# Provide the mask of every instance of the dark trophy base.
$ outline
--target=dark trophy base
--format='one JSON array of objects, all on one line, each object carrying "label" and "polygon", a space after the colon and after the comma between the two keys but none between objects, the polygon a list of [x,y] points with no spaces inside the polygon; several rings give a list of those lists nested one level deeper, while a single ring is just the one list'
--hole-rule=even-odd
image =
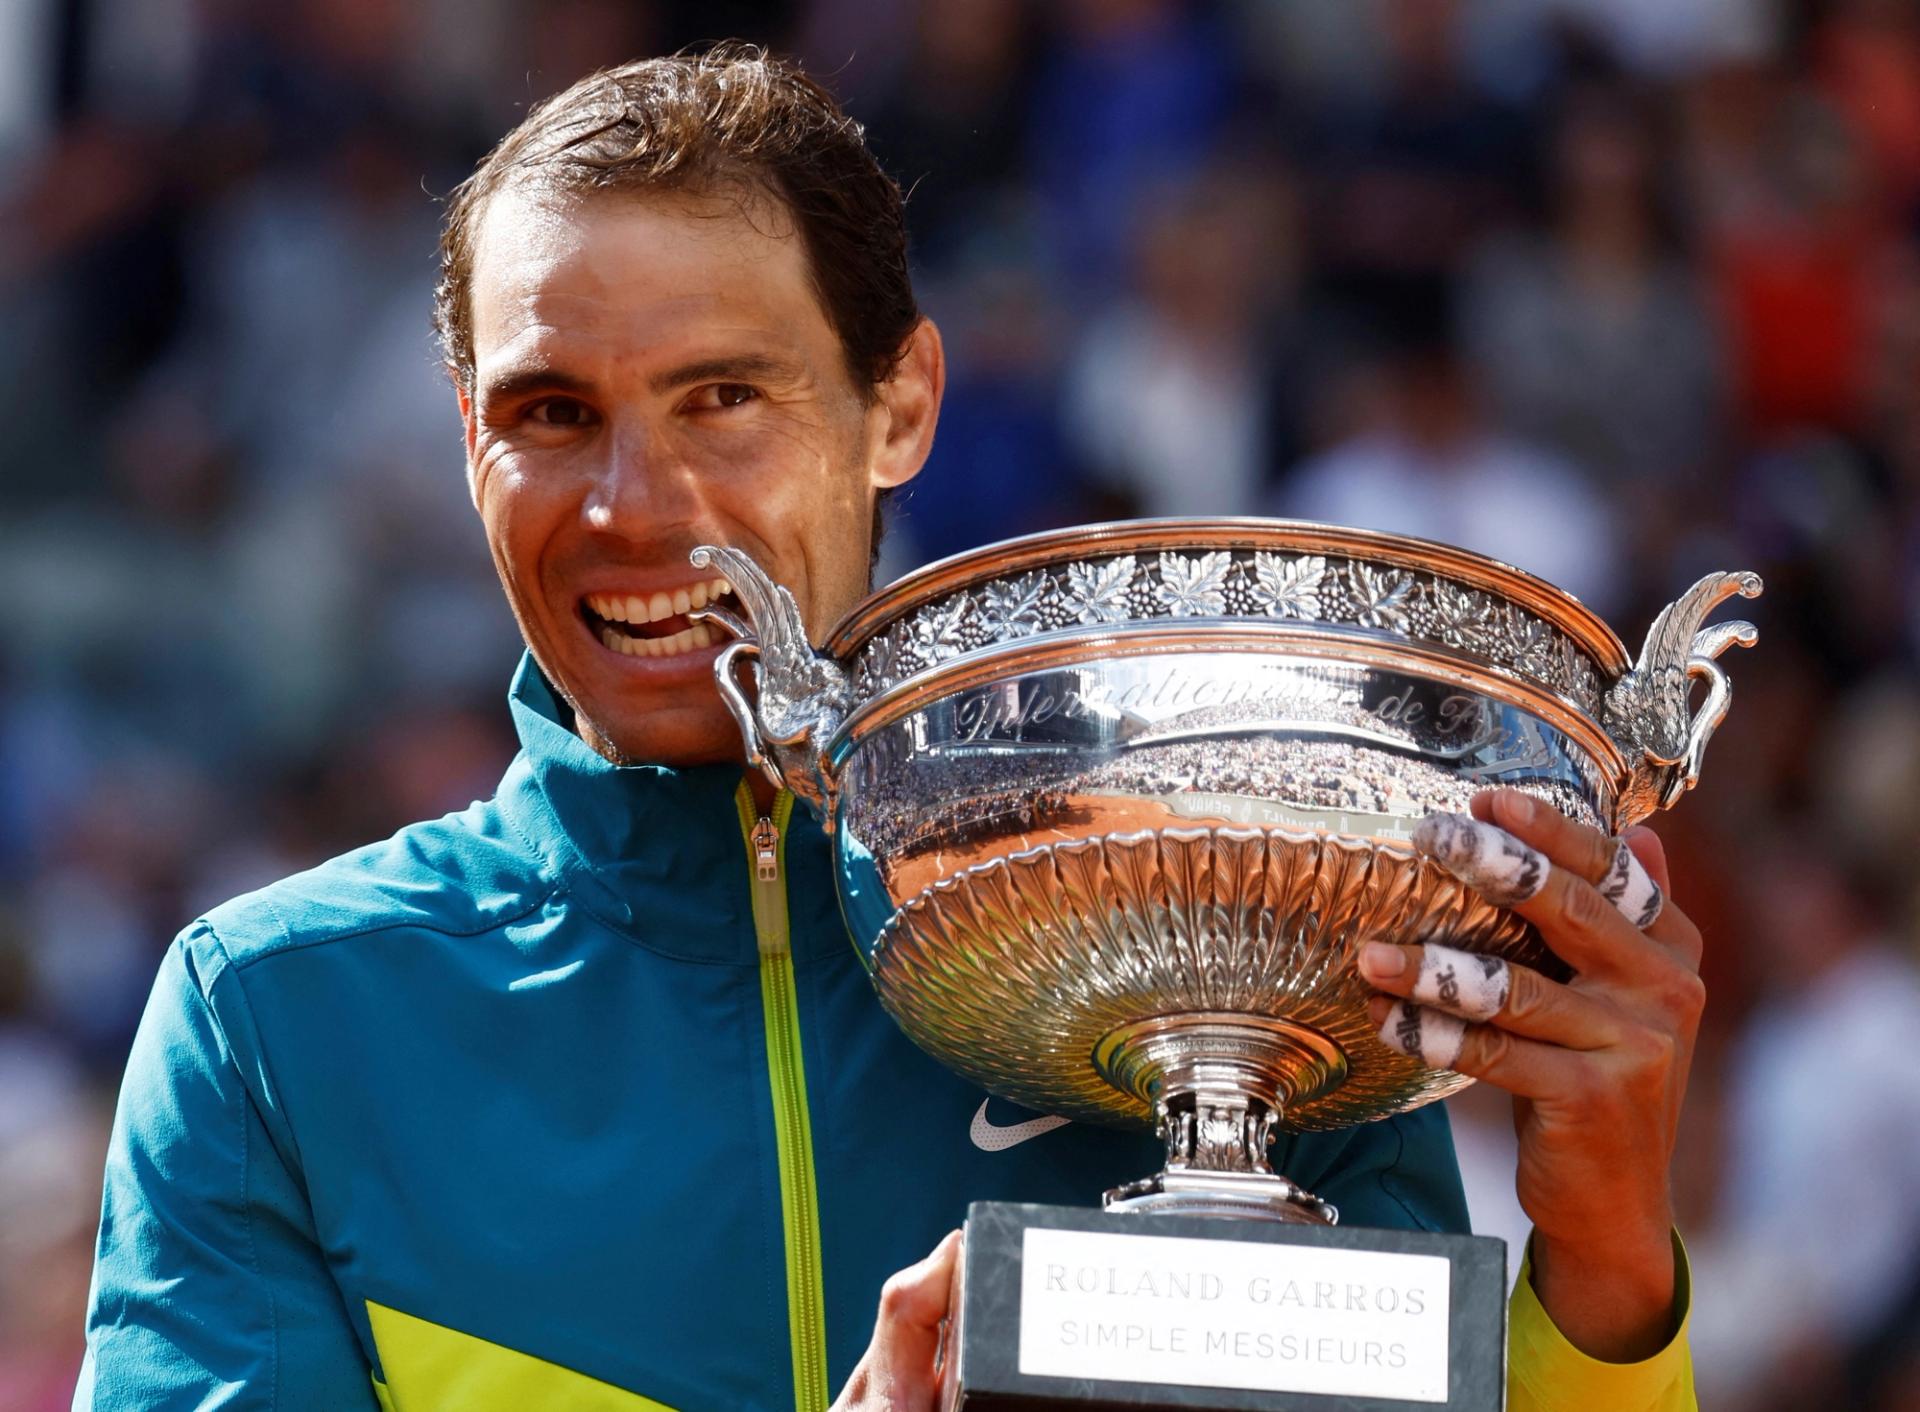
[{"label": "dark trophy base", "polygon": [[1117,1213],[1007,1202],[971,1205],[944,1349],[943,1412],[1017,1412],[1104,1407],[1192,1412],[1287,1409],[1293,1412],[1499,1412],[1505,1396],[1506,1296],[1505,1242],[1492,1238],[1158,1213]]}]

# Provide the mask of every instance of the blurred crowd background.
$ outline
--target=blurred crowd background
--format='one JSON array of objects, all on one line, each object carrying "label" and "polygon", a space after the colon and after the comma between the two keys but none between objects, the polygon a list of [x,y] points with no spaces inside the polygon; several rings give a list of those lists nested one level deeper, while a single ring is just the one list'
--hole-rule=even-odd
[{"label": "blurred crowd background", "polygon": [[[1902,0],[815,0],[0,0],[0,1408],[64,1407],[78,1359],[102,1153],[119,1069],[162,947],[199,908],[489,791],[513,748],[503,698],[518,646],[464,489],[457,418],[427,327],[441,198],[532,102],[606,63],[734,34],[798,53],[842,95],[910,196],[919,289],[949,341],[952,381],[931,465],[897,507],[883,572],[1049,524],[1132,514],[1290,513],[1429,535],[1493,552],[1580,592],[1630,638],[1702,571],[1752,567],[1766,576],[1759,649],[1729,658],[1737,696],[1700,790],[1662,823],[1682,902],[1706,929],[1710,999],[1674,1178],[1696,1279],[1692,1334],[1704,1403],[1719,1410],[1920,1408],[1920,874],[1920,8]],[[1484,1228],[1516,1234],[1505,1100],[1478,1090],[1454,1102],[1461,1155]]]}]

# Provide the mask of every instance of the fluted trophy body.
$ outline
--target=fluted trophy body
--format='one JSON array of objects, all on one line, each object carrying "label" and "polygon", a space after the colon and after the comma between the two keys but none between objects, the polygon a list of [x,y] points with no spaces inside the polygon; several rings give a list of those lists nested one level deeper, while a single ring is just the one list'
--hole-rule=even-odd
[{"label": "fluted trophy body", "polygon": [[710,614],[735,634],[717,669],[752,760],[812,803],[834,835],[843,912],[885,1007],[920,1046],[990,1091],[1037,1110],[1086,1121],[1157,1126],[1169,1142],[1166,1171],[1108,1195],[1111,1204],[1328,1222],[1335,1213],[1270,1170],[1265,1152],[1274,1130],[1347,1127],[1438,1099],[1468,1081],[1397,1053],[1374,1034],[1354,954],[1363,940],[1435,941],[1565,974],[1531,929],[1413,851],[1413,825],[1494,785],[1517,787],[1586,823],[1618,831],[1685,792],[1729,700],[1718,653],[1755,636],[1748,624],[1703,625],[1724,598],[1760,592],[1753,574],[1713,575],[1661,614],[1637,660],[1602,621],[1568,594],[1508,566],[1441,544],[1291,521],[1217,520],[1114,523],[1013,540],[938,563],[870,596],[815,648],[790,598],[735,549],[704,547],[695,560],[728,576],[747,612]]}]

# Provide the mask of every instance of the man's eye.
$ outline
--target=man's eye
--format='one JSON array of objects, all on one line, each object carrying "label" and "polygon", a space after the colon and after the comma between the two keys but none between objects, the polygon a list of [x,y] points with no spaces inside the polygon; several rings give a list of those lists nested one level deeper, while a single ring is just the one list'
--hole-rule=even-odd
[{"label": "man's eye", "polygon": [[545,424],[559,426],[579,426],[590,420],[590,413],[584,404],[569,398],[549,398],[535,404],[527,412],[532,420]]},{"label": "man's eye", "polygon": [[697,408],[706,409],[735,407],[760,397],[758,389],[748,384],[721,383],[708,386],[697,390],[690,402]]}]

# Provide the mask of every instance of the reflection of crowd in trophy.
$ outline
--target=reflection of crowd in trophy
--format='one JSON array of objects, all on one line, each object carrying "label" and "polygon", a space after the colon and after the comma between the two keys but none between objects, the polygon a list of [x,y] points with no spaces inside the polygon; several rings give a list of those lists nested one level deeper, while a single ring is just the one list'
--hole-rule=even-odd
[{"label": "reflection of crowd in trophy", "polygon": [[1342,726],[1411,738],[1410,733],[1354,700],[1292,696],[1261,695],[1246,700],[1198,708],[1152,723],[1150,729],[1153,734],[1198,731],[1255,722],[1279,722],[1297,728],[1318,724]]},{"label": "reflection of crowd in trophy", "polygon": [[1038,829],[1065,809],[1068,787],[1084,774],[1082,759],[1024,753],[982,751],[900,763],[876,772],[847,798],[847,823],[870,851],[883,858],[958,844],[990,824],[994,832]]},{"label": "reflection of crowd in trophy", "polygon": [[[871,851],[884,858],[958,845],[983,833],[1044,830],[1091,795],[1150,799],[1192,794],[1213,794],[1267,801],[1309,811],[1416,819],[1434,810],[1465,811],[1473,795],[1491,783],[1410,755],[1344,741],[1268,733],[1136,745],[1104,760],[1017,750],[948,753],[880,769],[853,794],[848,823]],[[1580,791],[1557,779],[1526,779],[1528,791],[1579,818],[1594,819],[1593,808]],[[1198,712],[1180,718],[1183,725],[1197,725]],[[1240,706],[1221,709],[1251,716]]]},{"label": "reflection of crowd in trophy", "polygon": [[1241,795],[1287,803],[1308,809],[1417,817],[1434,809],[1462,809],[1473,792],[1473,784],[1418,758],[1396,755],[1347,742],[1258,735],[1173,743],[1137,749],[1089,772],[1086,779],[1091,788],[1151,795],[1197,792]]}]

